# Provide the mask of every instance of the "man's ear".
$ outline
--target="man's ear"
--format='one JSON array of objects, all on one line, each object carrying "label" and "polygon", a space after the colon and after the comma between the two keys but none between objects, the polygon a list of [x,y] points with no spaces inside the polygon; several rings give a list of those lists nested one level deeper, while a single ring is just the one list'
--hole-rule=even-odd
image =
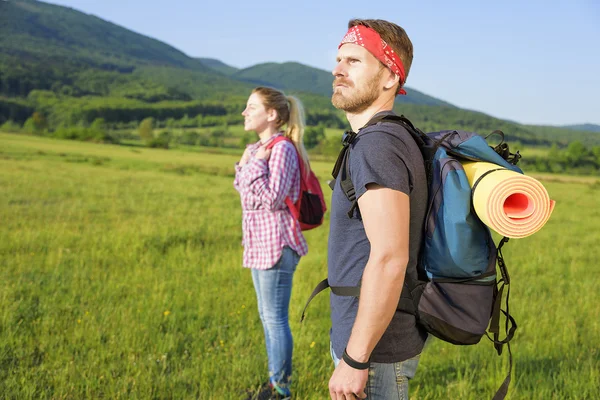
[{"label": "man's ear", "polygon": [[274,109],[269,109],[267,112],[267,120],[268,122],[272,122],[277,121],[278,118],[278,114],[276,110]]},{"label": "man's ear", "polygon": [[384,83],[384,88],[388,90],[395,88],[399,84],[400,78],[399,76],[388,69],[387,71],[386,79]]}]

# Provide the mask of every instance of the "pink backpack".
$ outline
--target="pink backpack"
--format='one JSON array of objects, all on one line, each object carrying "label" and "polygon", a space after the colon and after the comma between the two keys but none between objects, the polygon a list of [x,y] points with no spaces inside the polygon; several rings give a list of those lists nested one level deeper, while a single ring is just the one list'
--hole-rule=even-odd
[{"label": "pink backpack", "polygon": [[[327,209],[322,190],[319,182],[312,170],[306,171],[304,163],[297,150],[298,162],[300,169],[301,180],[300,187],[300,195],[295,205],[289,197],[284,200],[294,218],[299,221],[300,225],[302,231],[309,230],[320,226],[323,222],[324,215]],[[284,136],[278,136],[272,142],[267,145],[267,149],[272,149],[274,145],[282,141],[287,141],[293,144],[291,140]]]}]

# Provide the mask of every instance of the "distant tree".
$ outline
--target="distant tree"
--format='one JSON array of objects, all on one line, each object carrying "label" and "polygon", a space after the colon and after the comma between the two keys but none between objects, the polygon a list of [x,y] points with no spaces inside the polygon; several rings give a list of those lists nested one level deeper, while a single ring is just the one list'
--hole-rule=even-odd
[{"label": "distant tree", "polygon": [[600,168],[600,146],[594,146],[591,151],[595,158],[596,163]]},{"label": "distant tree", "polygon": [[42,106],[49,103],[56,102],[57,100],[56,94],[54,92],[46,90],[32,90],[27,97],[28,100],[38,105],[38,106]]},{"label": "distant tree", "polygon": [[213,138],[222,138],[226,136],[227,134],[227,128],[225,127],[217,127],[210,130],[210,136]]},{"label": "distant tree", "polygon": [[162,131],[157,137],[152,139],[148,142],[147,143],[148,146],[154,148],[161,148],[168,149],[171,141],[172,140],[172,136],[170,132],[168,131]]},{"label": "distant tree", "polygon": [[47,122],[45,118],[42,114],[38,112],[34,112],[32,116],[26,120],[24,125],[23,130],[28,133],[39,135],[43,134],[47,128]]},{"label": "distant tree", "polygon": [[148,118],[143,119],[138,128],[138,133],[141,139],[148,145],[154,138],[154,134],[153,130],[154,126],[154,121],[152,117],[148,117]]},{"label": "distant tree", "polygon": [[18,132],[21,130],[21,126],[17,123],[9,119],[5,123],[0,126],[0,131],[9,132]]},{"label": "distant tree", "polygon": [[166,127],[171,128],[177,127],[176,126],[176,120],[173,118],[171,117],[167,119],[166,123]]},{"label": "distant tree", "polygon": [[177,137],[177,142],[181,144],[189,145],[193,146],[198,144],[200,137],[200,136],[197,131],[193,131],[185,130],[184,133]]},{"label": "distant tree", "polygon": [[85,140],[90,140],[98,142],[109,143],[118,143],[118,141],[115,137],[111,136],[108,130],[107,124],[103,118],[96,118],[92,123],[88,129],[86,129],[87,133]]},{"label": "distant tree", "polygon": [[566,151],[567,160],[569,161],[570,165],[576,166],[582,164],[586,158],[588,152],[585,146],[579,141],[574,141],[569,144]]},{"label": "distant tree", "polygon": [[197,125],[197,123],[195,119],[189,117],[188,114],[186,114],[180,119],[179,123],[181,127],[196,127]]},{"label": "distant tree", "polygon": [[104,118],[96,118],[92,123],[89,128],[94,131],[105,133],[107,130],[106,122],[105,122]]},{"label": "distant tree", "polygon": [[44,133],[47,129],[48,127],[48,123],[44,115],[39,112],[35,111],[37,112],[34,112],[31,118],[32,118],[34,126],[36,133],[40,134]]},{"label": "distant tree", "polygon": [[307,149],[311,149],[315,147],[325,139],[325,132],[324,127],[321,123],[318,127],[306,127],[304,135],[304,144]]},{"label": "distant tree", "polygon": [[561,159],[561,154],[556,143],[554,143],[551,147],[547,155],[548,158],[553,161],[557,161]]},{"label": "distant tree", "polygon": [[245,149],[247,145],[253,142],[256,136],[250,133],[244,133],[240,139],[239,146],[240,148]]},{"label": "distant tree", "polygon": [[224,127],[215,127],[210,130],[210,134],[209,135],[210,137],[208,142],[207,145],[213,147],[224,147],[225,143],[224,138],[225,137],[227,136],[227,132]]},{"label": "distant tree", "polygon": [[225,137],[229,137],[231,132],[230,132],[229,128],[229,124],[227,120],[225,118],[224,124],[223,122],[222,129],[223,133],[222,136]]}]

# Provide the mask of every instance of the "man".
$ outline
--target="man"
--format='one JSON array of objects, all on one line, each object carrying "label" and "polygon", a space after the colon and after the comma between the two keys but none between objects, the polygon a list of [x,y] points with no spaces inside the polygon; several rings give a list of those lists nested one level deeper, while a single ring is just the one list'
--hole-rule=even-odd
[{"label": "man", "polygon": [[384,20],[351,20],[347,33],[339,47],[334,75],[332,102],[336,108],[344,110],[353,131],[359,133],[351,145],[348,164],[359,207],[349,219],[348,212],[352,205],[340,186],[341,172],[337,178],[332,196],[331,219],[328,254],[328,279],[331,286],[360,286],[360,297],[331,295],[331,351],[336,367],[329,383],[330,397],[335,400],[360,398],[377,399],[408,399],[408,380],[414,376],[427,335],[417,324],[414,316],[397,308],[406,275],[417,279],[416,267],[427,201],[427,182],[420,150],[408,132],[398,125],[384,122],[361,129],[374,116],[392,112],[396,94],[405,94],[403,87],[411,65],[413,53],[412,44],[403,28]]}]

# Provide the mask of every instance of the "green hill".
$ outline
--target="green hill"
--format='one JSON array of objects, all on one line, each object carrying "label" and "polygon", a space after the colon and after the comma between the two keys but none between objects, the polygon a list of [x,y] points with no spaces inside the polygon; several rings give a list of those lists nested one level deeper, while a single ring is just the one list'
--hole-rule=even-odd
[{"label": "green hill", "polygon": [[239,68],[233,67],[226,64],[219,60],[210,58],[195,58],[199,61],[204,65],[214,70],[222,73],[226,75],[231,75],[239,71]]},{"label": "green hill", "polygon": [[[238,94],[246,93],[249,86],[218,74],[208,67],[178,50],[157,40],[141,35],[99,18],[69,8],[31,0],[0,1],[0,94],[25,97],[34,89],[51,90],[56,93],[77,97],[86,95],[109,96],[136,98],[146,101],[185,100],[192,98],[211,98],[215,87],[221,87],[229,93]],[[190,86],[180,85],[180,74],[184,74],[186,83],[194,82],[195,88],[206,84],[210,90],[198,91],[203,95],[195,96],[187,90]],[[168,71],[171,79],[159,79]],[[170,83],[172,78],[176,84]]]},{"label": "green hill", "polygon": [[579,124],[577,125],[571,125],[561,126],[561,128],[563,128],[580,131],[600,132],[600,125],[592,124]]},{"label": "green hill", "polygon": [[[492,117],[483,113],[456,108],[437,106],[423,106],[399,103],[395,105],[394,111],[399,114],[403,114],[409,118],[417,127],[426,132],[430,132],[451,129],[471,131],[486,135],[496,130],[501,130],[505,135],[506,140],[514,143],[518,141],[524,144],[539,146],[550,146],[553,140],[545,137],[542,132],[533,132],[527,127],[517,124]],[[497,139],[489,139],[493,141]]]},{"label": "green hill", "polygon": [[73,9],[32,0],[13,0],[1,2],[0,25],[0,47],[2,51],[32,61],[47,60],[50,55],[55,61],[76,55],[76,61],[86,61],[90,64],[107,69],[127,69],[138,64],[166,65],[207,70],[200,62],[190,58],[180,51],[157,40],[136,33],[92,15],[82,13]]},{"label": "green hill", "polygon": [[577,140],[588,146],[600,146],[600,132],[590,130],[586,130],[581,128],[577,129],[575,126],[571,128],[552,126],[521,125],[526,129],[553,142],[556,142],[562,145],[566,145],[570,142]]}]

